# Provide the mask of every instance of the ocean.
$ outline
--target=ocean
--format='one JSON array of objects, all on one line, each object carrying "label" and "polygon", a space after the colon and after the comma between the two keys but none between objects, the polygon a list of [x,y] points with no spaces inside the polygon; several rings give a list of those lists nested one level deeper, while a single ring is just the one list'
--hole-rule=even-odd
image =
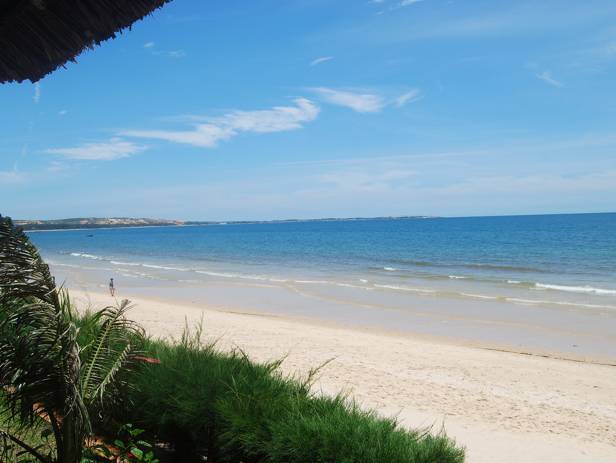
[{"label": "ocean", "polygon": [[[580,348],[580,341],[570,342],[567,334],[598,338],[589,352],[616,357],[616,244],[616,213],[455,218],[360,219],[212,225],[33,232],[28,234],[59,277],[69,284],[102,289],[112,276],[118,287],[158,296],[180,297],[205,303],[354,323],[367,326],[376,324],[383,328],[484,340],[493,343],[532,347],[532,332],[541,331],[549,338],[557,330],[559,339],[539,347],[544,350]],[[489,324],[506,327],[490,335]]]}]

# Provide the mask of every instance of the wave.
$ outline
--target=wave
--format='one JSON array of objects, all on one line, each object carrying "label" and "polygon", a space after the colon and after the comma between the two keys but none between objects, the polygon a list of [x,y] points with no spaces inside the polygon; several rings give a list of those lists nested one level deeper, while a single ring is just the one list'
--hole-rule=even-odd
[{"label": "wave", "polygon": [[84,253],[80,253],[74,252],[69,254],[72,256],[77,257],[81,257],[94,260],[106,260],[102,257],[90,254]]},{"label": "wave", "polygon": [[597,288],[589,286],[574,286],[560,285],[548,284],[536,283],[535,286],[538,289],[543,289],[568,292],[588,294],[603,295],[616,295],[616,290],[610,289]]},{"label": "wave", "polygon": [[304,284],[327,284],[331,283],[331,282],[324,280],[294,280],[295,283]]},{"label": "wave", "polygon": [[455,280],[460,279],[468,279],[468,277],[464,276],[452,275],[448,275],[448,278],[451,279]]},{"label": "wave", "polygon": [[189,271],[192,269],[188,269],[179,267],[172,267],[164,266],[149,264],[139,264],[143,267],[147,268],[158,269],[175,271],[179,271],[186,272],[184,271]]},{"label": "wave", "polygon": [[232,273],[224,272],[220,272],[201,270],[195,270],[195,272],[200,274],[217,277],[228,278],[233,278],[240,279],[262,281],[281,282],[285,282],[288,280],[266,277],[268,276],[245,274]]},{"label": "wave", "polygon": [[114,265],[129,266],[140,266],[143,265],[139,263],[127,262],[118,261],[110,260],[110,263]]},{"label": "wave", "polygon": [[338,287],[342,287],[359,289],[371,291],[375,288],[364,286],[351,284],[349,283],[338,282],[332,283]]},{"label": "wave", "polygon": [[383,270],[390,272],[393,272],[398,270],[397,268],[391,267],[383,267]]},{"label": "wave", "polygon": [[575,302],[556,301],[542,300],[535,300],[519,298],[504,298],[508,302],[535,305],[556,305],[574,307],[580,307],[598,309],[605,309],[616,310],[616,306],[595,304],[587,304]]},{"label": "wave", "polygon": [[426,289],[415,288],[406,286],[392,285],[387,285],[375,284],[374,287],[379,288],[386,289],[390,289],[400,291],[405,291],[412,292],[429,294],[433,294],[437,292],[436,290]]},{"label": "wave", "polygon": [[467,297],[474,298],[492,300],[497,300],[501,298],[497,296],[490,296],[478,294],[470,293],[460,293],[460,295]]},{"label": "wave", "polygon": [[525,273],[549,273],[549,271],[535,267],[520,266],[511,264],[490,263],[474,262],[438,262],[418,260],[396,259],[392,259],[387,261],[393,264],[406,265],[416,267],[452,268],[459,268],[482,269],[501,271],[509,271]]}]

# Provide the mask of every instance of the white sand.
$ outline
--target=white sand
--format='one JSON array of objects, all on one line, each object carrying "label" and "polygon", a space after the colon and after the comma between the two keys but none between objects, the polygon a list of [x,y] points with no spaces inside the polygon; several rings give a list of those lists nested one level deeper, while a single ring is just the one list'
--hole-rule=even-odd
[{"label": "white sand", "polygon": [[[221,349],[240,347],[258,362],[287,356],[282,368],[285,373],[304,374],[311,368],[333,359],[322,371],[318,385],[326,393],[349,391],[363,406],[376,408],[382,415],[397,415],[403,424],[410,426],[444,425],[447,433],[467,448],[467,461],[472,463],[487,462],[616,462],[616,367],[495,351],[415,337],[321,325],[305,320],[223,311],[195,304],[173,303],[121,294],[137,304],[130,314],[154,336],[179,336],[187,319],[190,325],[204,317],[207,339],[218,339]],[[91,306],[95,308],[114,303],[114,299],[104,294],[71,291],[79,307]]]}]

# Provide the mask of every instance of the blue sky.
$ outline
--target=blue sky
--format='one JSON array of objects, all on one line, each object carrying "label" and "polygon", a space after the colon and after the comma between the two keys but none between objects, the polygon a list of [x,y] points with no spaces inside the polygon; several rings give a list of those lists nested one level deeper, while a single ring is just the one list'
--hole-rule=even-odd
[{"label": "blue sky", "polygon": [[214,1],[176,0],[114,39],[84,54],[38,83],[0,85],[0,213],[18,218],[53,218],[83,216],[136,216],[213,220],[300,218],[332,216],[437,215],[449,216],[614,211],[616,200],[616,2],[609,0],[566,1],[432,0],[296,0]]}]

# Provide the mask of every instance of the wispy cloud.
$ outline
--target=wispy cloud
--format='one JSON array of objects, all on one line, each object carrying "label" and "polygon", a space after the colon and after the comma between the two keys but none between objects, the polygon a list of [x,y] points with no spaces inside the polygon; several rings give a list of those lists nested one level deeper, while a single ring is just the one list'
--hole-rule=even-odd
[{"label": "wispy cloud", "polygon": [[35,104],[38,104],[40,100],[41,96],[41,87],[39,82],[35,82],[37,83],[34,83],[34,89],[33,100]]},{"label": "wispy cloud", "polygon": [[27,179],[25,174],[15,169],[8,171],[0,171],[0,186],[5,185],[12,185],[22,183]]},{"label": "wispy cloud", "polygon": [[393,98],[387,98],[377,93],[373,93],[334,89],[326,87],[308,88],[313,92],[323,101],[330,104],[346,107],[360,113],[374,113],[379,112],[388,106],[392,105],[396,107],[401,107],[410,102],[417,100],[421,92],[417,89],[413,89]]},{"label": "wispy cloud", "polygon": [[315,66],[331,60],[335,58],[332,56],[326,56],[324,57],[320,57],[310,62],[310,66]]},{"label": "wispy cloud", "polygon": [[563,83],[553,78],[550,72],[548,71],[544,71],[541,73],[536,75],[537,78],[541,80],[550,85],[561,88],[565,86],[564,85]]},{"label": "wispy cloud", "polygon": [[68,112],[68,110],[64,109],[62,111],[61,109],[58,113],[59,116],[63,116],[67,114]]},{"label": "wispy cloud", "polygon": [[423,1],[425,0],[402,0],[399,2],[399,6],[402,7],[410,6],[418,3]]},{"label": "wispy cloud", "polygon": [[185,56],[186,56],[186,52],[183,50],[170,50],[172,51],[164,52],[162,53],[171,58],[181,58]]},{"label": "wispy cloud", "polygon": [[270,109],[249,111],[236,110],[217,118],[200,118],[205,122],[195,124],[191,130],[178,131],[162,130],[125,130],[120,134],[125,136],[152,139],[159,139],[177,143],[187,144],[200,147],[213,148],[221,141],[229,139],[242,133],[267,133],[287,131],[302,128],[305,123],[312,121],[318,116],[320,108],[311,101],[305,98],[298,98],[294,100],[295,106],[277,106]]},{"label": "wispy cloud", "polygon": [[414,89],[409,91],[402,94],[395,98],[394,105],[397,107],[402,107],[409,103],[419,99],[420,95],[420,91],[418,89]]},{"label": "wispy cloud", "polygon": [[349,108],[361,113],[379,112],[386,106],[386,102],[380,95],[369,93],[361,93],[335,89],[324,87],[317,87],[309,89],[313,92],[321,99],[326,102],[332,104]]},{"label": "wispy cloud", "polygon": [[86,143],[76,147],[64,148],[54,148],[48,149],[44,152],[51,154],[57,154],[68,158],[82,160],[95,160],[108,161],[128,157],[143,151],[148,148],[120,138],[113,138],[105,142]]},{"label": "wispy cloud", "polygon": [[152,51],[152,54],[156,56],[163,56],[171,58],[182,58],[186,56],[186,52],[183,50],[172,50],[168,51]]},{"label": "wispy cloud", "polygon": [[147,42],[143,45],[143,48],[148,50],[152,55],[159,56],[163,56],[171,58],[181,58],[185,57],[187,53],[183,49],[169,50],[160,50],[155,48],[155,42],[151,41]]}]

